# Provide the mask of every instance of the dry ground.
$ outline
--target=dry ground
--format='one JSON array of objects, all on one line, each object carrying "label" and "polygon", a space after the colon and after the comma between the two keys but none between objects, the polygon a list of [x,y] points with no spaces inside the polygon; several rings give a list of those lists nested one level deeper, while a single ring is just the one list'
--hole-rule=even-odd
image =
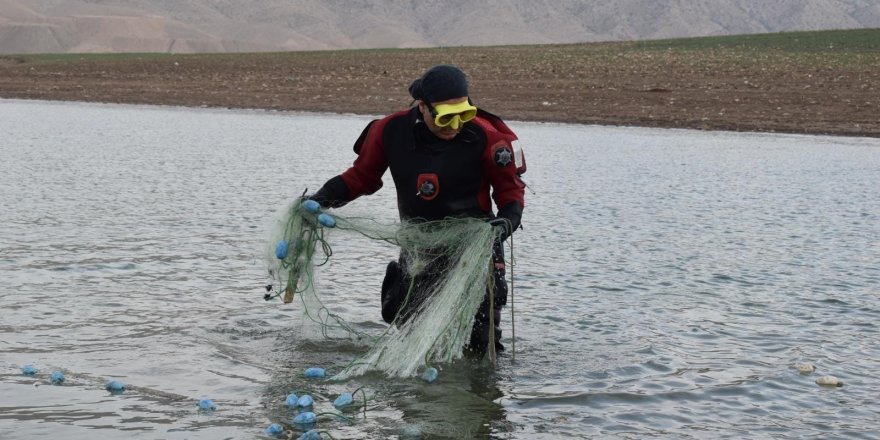
[{"label": "dry ground", "polygon": [[432,49],[189,55],[156,54],[0,56],[0,98],[89,101],[383,114],[404,108],[411,103],[405,88],[426,68],[436,63],[455,63],[470,75],[471,94],[477,104],[508,119],[604,124],[866,136],[880,136],[880,50],[823,38],[806,46],[718,43],[711,40],[673,40],[666,42]]}]

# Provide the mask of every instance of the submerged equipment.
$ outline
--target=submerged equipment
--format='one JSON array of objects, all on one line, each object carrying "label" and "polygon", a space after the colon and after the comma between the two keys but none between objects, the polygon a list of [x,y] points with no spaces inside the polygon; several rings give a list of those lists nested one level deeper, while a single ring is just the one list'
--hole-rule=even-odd
[{"label": "submerged equipment", "polygon": [[316,367],[312,367],[305,370],[304,375],[307,378],[324,378],[326,374],[325,370],[322,368]]},{"label": "submerged equipment", "polygon": [[285,403],[288,407],[292,408],[297,406],[297,404],[299,397],[294,393],[290,393],[286,398]]},{"label": "submerged equipment", "polygon": [[340,410],[351,407],[355,402],[355,397],[360,390],[363,401],[364,413],[364,417],[366,417],[366,409],[367,397],[366,393],[363,388],[357,388],[354,392],[350,393],[342,393],[334,400],[333,404],[336,409]]},{"label": "submerged equipment", "polygon": [[316,414],[312,412],[302,412],[296,416],[292,419],[292,423],[296,425],[310,425],[315,423],[317,419]]},{"label": "submerged equipment", "polygon": [[307,394],[303,394],[303,395],[298,398],[295,406],[299,407],[304,408],[310,407],[314,404],[314,400],[311,396]]},{"label": "submerged equipment", "polygon": [[313,429],[306,432],[301,435],[297,440],[321,440],[321,436],[319,432],[318,431]]},{"label": "submerged equipment", "polygon": [[431,367],[428,368],[422,373],[421,378],[426,382],[430,384],[436,381],[438,377],[438,369]]},{"label": "submerged equipment", "polygon": [[281,435],[284,431],[284,427],[281,425],[276,423],[272,423],[264,430],[265,434],[269,435],[270,436],[277,436]]},{"label": "submerged equipment", "polygon": [[350,393],[343,393],[334,400],[333,404],[337,409],[341,409],[350,405],[353,403],[353,395]]},{"label": "submerged equipment", "polygon": [[201,411],[213,411],[217,409],[217,407],[214,402],[210,399],[201,399],[198,403],[197,405]]},{"label": "submerged equipment", "polygon": [[105,388],[108,391],[115,394],[121,393],[125,391],[126,387],[123,383],[115,380],[111,380],[106,383]]}]

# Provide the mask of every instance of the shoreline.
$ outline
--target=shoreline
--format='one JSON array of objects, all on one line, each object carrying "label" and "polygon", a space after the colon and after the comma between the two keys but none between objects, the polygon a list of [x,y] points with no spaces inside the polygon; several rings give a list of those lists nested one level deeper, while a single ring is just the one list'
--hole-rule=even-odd
[{"label": "shoreline", "polygon": [[828,32],[682,40],[561,45],[365,50],[310,52],[214,54],[85,54],[0,56],[0,98],[294,111],[382,116],[408,107],[412,100],[405,89],[429,66],[442,63],[458,64],[468,75],[475,104],[508,120],[621,126],[864,137],[880,137],[880,34],[880,30]]},{"label": "shoreline", "polygon": [[[330,111],[293,110],[266,108],[224,107],[214,106],[194,106],[174,104],[142,103],[45,99],[17,98],[8,98],[0,97],[0,102],[7,101],[15,101],[27,103],[40,103],[64,105],[75,105],[80,104],[93,105],[123,106],[190,111],[210,111],[259,114],[287,114],[310,117],[322,117],[381,118],[387,115],[381,114],[358,113]],[[855,135],[828,133],[808,133],[781,131],[754,131],[698,128],[682,127],[678,126],[609,124],[557,121],[550,120],[542,121],[505,118],[505,122],[516,124],[539,124],[589,126],[608,128],[657,130],[673,130],[692,131],[704,133],[735,134],[742,134],[762,136],[794,136],[836,138],[869,139],[880,138],[880,136]]]}]

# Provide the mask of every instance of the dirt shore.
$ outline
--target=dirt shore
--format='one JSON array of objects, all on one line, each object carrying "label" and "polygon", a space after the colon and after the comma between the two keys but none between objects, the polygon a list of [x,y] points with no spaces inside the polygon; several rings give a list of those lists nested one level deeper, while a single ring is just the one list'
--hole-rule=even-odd
[{"label": "dirt shore", "polygon": [[802,48],[703,43],[684,45],[673,42],[584,44],[574,45],[275,53],[182,55],[156,54],[0,56],[0,98],[88,101],[377,114],[385,114],[410,105],[406,87],[426,68],[437,63],[456,63],[470,75],[472,96],[477,104],[507,119],[723,130],[825,134],[880,137],[880,51],[853,46],[843,50],[821,45]]}]

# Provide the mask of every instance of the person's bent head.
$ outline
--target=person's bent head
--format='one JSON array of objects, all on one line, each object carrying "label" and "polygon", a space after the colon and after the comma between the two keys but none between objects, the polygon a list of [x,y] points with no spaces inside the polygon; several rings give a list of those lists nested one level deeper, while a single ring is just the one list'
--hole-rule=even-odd
[{"label": "person's bent head", "polygon": [[471,104],[468,94],[468,85],[466,76],[460,69],[452,65],[438,65],[429,69],[418,79],[413,82],[409,88],[410,95],[417,101],[422,118],[431,132],[440,139],[449,140],[455,138],[465,123],[475,118],[477,113],[477,108]]}]

